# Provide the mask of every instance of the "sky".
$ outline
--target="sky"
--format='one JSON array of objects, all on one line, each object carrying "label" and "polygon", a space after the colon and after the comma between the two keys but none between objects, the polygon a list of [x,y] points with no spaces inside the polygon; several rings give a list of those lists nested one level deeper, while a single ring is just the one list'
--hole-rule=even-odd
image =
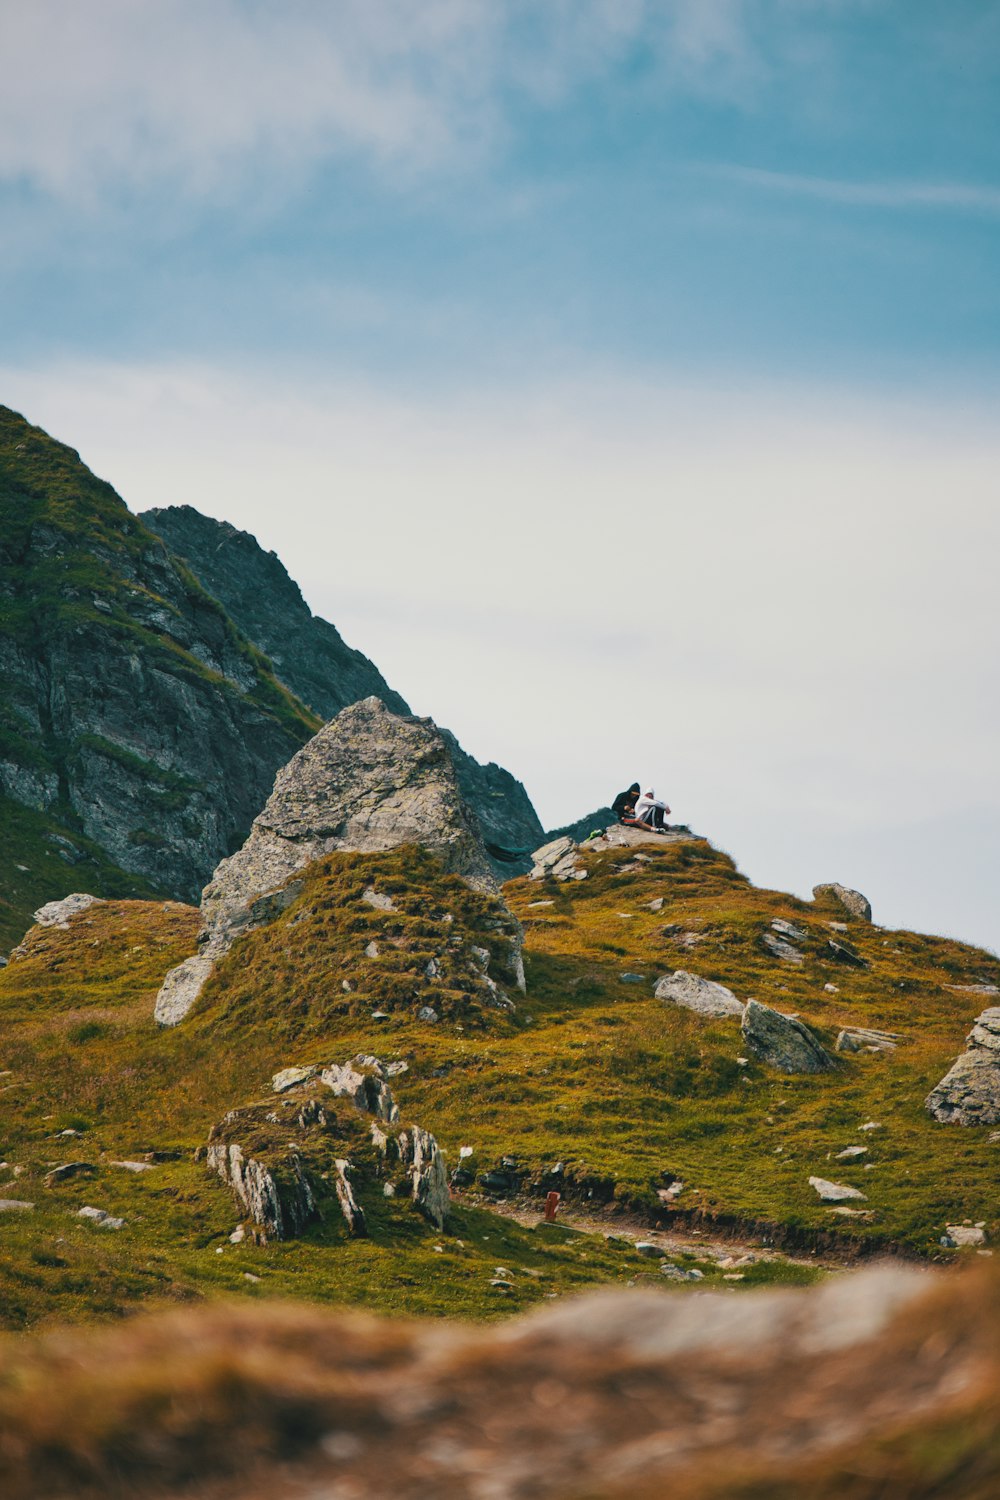
[{"label": "sky", "polygon": [[183,502],[249,530],[278,553],[307,596],[413,705],[522,778],[547,827],[580,817],[635,779],[654,785],[682,820],[730,852],[754,881],[801,894],[830,879],[864,890],[877,920],[1000,947],[1000,703],[996,561],[1000,551],[1000,7],[973,0],[343,0],[36,0],[0,6],[0,52],[10,60],[0,101],[0,399],[75,448],[136,510]]}]

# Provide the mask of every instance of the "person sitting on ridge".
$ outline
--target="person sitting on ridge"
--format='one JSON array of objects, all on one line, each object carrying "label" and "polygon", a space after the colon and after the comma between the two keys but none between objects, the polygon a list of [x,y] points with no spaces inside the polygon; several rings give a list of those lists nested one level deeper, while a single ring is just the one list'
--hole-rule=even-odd
[{"label": "person sitting on ridge", "polygon": [[640,792],[639,782],[634,782],[627,790],[619,793],[611,804],[612,810],[620,823],[630,822],[634,820],[635,814],[635,804]]},{"label": "person sitting on ridge", "polygon": [[635,821],[660,833],[665,832],[664,818],[671,810],[667,804],[656,799],[653,788],[649,786],[635,802],[634,815]]}]

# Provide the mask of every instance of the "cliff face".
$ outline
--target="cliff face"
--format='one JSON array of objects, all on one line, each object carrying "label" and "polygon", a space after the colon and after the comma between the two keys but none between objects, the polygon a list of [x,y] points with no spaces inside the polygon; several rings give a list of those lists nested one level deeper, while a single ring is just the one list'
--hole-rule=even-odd
[{"label": "cliff face", "polygon": [[176,895],[196,896],[216,862],[238,845],[271,788],[274,772],[307,739],[317,722],[274,677],[270,664],[242,635],[193,575],[69,449],[6,408],[0,408],[0,789],[15,802],[58,817],[97,843],[117,865]]},{"label": "cliff face", "polygon": [[360,652],[347,646],[333,625],[312,614],[299,589],[274,552],[265,552],[251,534],[203,515],[189,505],[149,510],[139,519],[163,540],[170,551],[185,561],[207,590],[220,602],[241,633],[269,657],[280,678],[297,697],[325,721],[333,718],[347,705],[374,695],[396,713],[409,714],[409,708],[401,696],[390,688],[374,664]]},{"label": "cliff face", "polygon": [[[316,713],[328,721],[346,706],[369,696],[376,696],[394,713],[409,714],[407,704],[387,684],[371,661],[345,644],[333,625],[312,615],[298,588],[274,553],[265,552],[251,535],[185,506],[150,510],[139,518],[162,538],[173,552],[183,558],[206,588],[222,604],[241,632],[270,658],[283,682]],[[481,764],[466,752],[446,729],[440,731],[448,741],[462,795],[478,816],[485,842],[512,851],[535,849],[544,831],[522,783],[496,763]],[[493,860],[495,872],[502,880],[529,869],[531,859]]]}]

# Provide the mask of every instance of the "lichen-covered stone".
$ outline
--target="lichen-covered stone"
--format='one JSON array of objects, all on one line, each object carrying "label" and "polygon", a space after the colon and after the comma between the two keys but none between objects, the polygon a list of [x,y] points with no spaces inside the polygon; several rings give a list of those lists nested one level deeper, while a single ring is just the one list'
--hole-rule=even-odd
[{"label": "lichen-covered stone", "polygon": [[671,975],[662,977],[655,986],[654,994],[657,999],[676,1004],[706,1016],[714,1017],[741,1016],[744,1008],[734,993],[722,984],[708,980],[684,970],[678,970]]},{"label": "lichen-covered stone", "polygon": [[786,1073],[818,1073],[833,1068],[833,1061],[814,1035],[804,1024],[754,1000],[749,1000],[745,1008],[741,1028],[747,1047],[759,1060]]}]

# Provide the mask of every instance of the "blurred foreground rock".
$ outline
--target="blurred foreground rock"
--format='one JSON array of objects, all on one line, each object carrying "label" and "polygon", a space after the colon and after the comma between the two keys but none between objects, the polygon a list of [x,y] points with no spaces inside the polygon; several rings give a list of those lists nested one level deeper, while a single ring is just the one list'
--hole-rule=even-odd
[{"label": "blurred foreground rock", "polygon": [[1000,1281],[992,1270],[947,1277],[885,1265],[804,1290],[693,1295],[677,1290],[603,1292],[551,1306],[489,1330],[383,1320],[294,1305],[208,1306],[130,1320],[126,1325],[8,1340],[0,1347],[6,1393],[0,1405],[0,1484],[9,1500],[114,1494],[122,1500],[196,1493],[212,1500],[385,1500],[545,1500],[758,1497],[886,1497],[970,1499],[998,1493],[1000,1457],[991,1420],[1000,1392]]}]

